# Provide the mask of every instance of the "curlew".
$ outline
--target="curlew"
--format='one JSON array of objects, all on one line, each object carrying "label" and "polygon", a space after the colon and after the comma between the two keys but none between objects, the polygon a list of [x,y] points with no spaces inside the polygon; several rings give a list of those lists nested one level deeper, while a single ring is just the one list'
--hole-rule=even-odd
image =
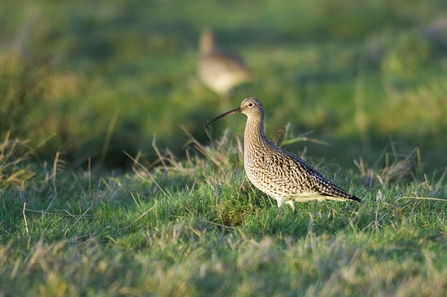
[{"label": "curlew", "polygon": [[204,84],[217,93],[222,98],[226,100],[228,99],[229,93],[234,87],[250,80],[250,72],[243,59],[234,53],[219,51],[216,47],[213,34],[210,30],[205,30],[201,32],[200,41],[200,57],[198,65],[198,69],[199,75]]},{"label": "curlew", "polygon": [[207,124],[204,129],[217,120],[226,116],[237,113],[242,113],[247,116],[247,120],[244,135],[244,166],[247,177],[254,186],[276,200],[279,208],[285,203],[290,205],[295,213],[295,207],[294,202],[304,202],[314,200],[334,200],[345,201],[349,200],[360,202],[359,198],[343,190],[321,174],[299,157],[280,148],[267,139],[264,132],[264,109],[260,100],[254,97],[250,97],[243,100],[239,107],[224,113],[216,117]]}]

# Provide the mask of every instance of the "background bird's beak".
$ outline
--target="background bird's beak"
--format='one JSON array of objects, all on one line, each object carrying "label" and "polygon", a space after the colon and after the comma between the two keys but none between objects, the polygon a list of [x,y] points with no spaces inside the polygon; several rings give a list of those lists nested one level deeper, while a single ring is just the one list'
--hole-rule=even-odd
[{"label": "background bird's beak", "polygon": [[219,119],[232,114],[239,113],[241,112],[241,108],[239,107],[224,113],[216,117],[207,124],[204,128],[204,130],[210,125],[214,122],[218,120]]}]

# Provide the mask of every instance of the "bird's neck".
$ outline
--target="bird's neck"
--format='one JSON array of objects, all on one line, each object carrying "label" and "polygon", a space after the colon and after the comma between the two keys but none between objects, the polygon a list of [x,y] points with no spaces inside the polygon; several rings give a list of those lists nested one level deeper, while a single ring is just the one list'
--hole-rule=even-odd
[{"label": "bird's neck", "polygon": [[211,54],[215,51],[215,47],[214,38],[211,34],[206,34],[202,36],[200,44],[200,49],[202,54],[206,55]]},{"label": "bird's neck", "polygon": [[264,129],[263,116],[259,117],[253,118],[248,118],[246,124],[244,135],[244,143],[245,151],[252,150],[253,148],[263,144],[266,140]]}]

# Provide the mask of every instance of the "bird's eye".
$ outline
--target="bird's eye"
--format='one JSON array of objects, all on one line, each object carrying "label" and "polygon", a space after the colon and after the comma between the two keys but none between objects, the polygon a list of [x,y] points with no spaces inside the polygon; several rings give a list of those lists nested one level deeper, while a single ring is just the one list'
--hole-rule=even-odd
[{"label": "bird's eye", "polygon": [[253,107],[254,104],[253,103],[249,103],[248,106],[249,107]]}]

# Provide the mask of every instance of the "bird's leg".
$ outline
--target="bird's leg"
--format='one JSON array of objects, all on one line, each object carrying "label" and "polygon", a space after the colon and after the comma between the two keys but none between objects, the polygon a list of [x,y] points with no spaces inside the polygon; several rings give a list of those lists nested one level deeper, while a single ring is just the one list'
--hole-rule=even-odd
[{"label": "bird's leg", "polygon": [[294,206],[294,201],[290,200],[285,201],[285,200],[281,198],[277,198],[275,197],[276,200],[278,205],[278,208],[282,206],[285,203],[291,206],[292,210],[294,214],[296,213],[295,204]]},{"label": "bird's leg", "polygon": [[294,201],[293,200],[289,200],[285,202],[290,205],[294,214],[296,214],[296,209],[294,203]]}]

